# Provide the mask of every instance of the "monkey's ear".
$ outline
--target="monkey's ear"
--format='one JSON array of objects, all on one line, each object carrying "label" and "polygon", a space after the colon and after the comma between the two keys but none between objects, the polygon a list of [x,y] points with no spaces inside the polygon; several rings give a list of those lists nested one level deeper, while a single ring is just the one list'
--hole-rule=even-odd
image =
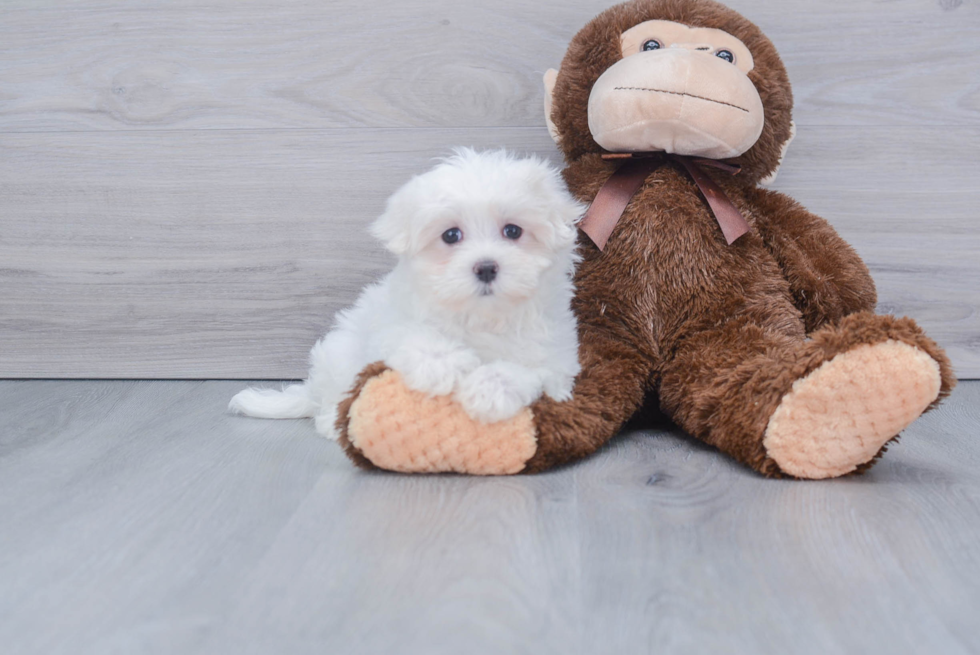
[{"label": "monkey's ear", "polygon": [[779,158],[776,169],[766,177],[759,181],[759,185],[767,186],[771,185],[775,180],[778,174],[781,165],[788,149],[788,148],[796,135],[795,121],[791,121],[790,130],[790,134],[786,141],[782,144]]},{"label": "monkey's ear", "polygon": [[548,69],[544,76],[544,107],[546,123],[548,127],[549,133],[556,144],[559,144],[559,136],[555,125],[551,117],[552,107],[552,97],[558,74],[558,70],[554,69]]}]

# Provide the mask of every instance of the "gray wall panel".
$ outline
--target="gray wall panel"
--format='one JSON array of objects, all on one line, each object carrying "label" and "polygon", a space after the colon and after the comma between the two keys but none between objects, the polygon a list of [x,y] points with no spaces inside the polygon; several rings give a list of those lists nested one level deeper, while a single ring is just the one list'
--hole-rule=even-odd
[{"label": "gray wall panel", "polygon": [[[424,3],[235,3],[229,1],[165,3],[5,2],[0,17],[0,377],[191,377],[289,378],[303,376],[307,351],[335,312],[391,263],[364,230],[393,189],[454,145],[508,146],[558,159],[542,125],[540,74],[559,60],[572,33],[608,3],[577,0],[555,6],[444,0]],[[961,377],[980,377],[980,237],[976,231],[980,141],[979,8],[968,2],[763,2],[755,0],[731,3],[761,25],[779,47],[795,85],[799,133],[776,185],[833,222],[867,259],[880,286],[881,310],[912,315],[949,349]]]}]

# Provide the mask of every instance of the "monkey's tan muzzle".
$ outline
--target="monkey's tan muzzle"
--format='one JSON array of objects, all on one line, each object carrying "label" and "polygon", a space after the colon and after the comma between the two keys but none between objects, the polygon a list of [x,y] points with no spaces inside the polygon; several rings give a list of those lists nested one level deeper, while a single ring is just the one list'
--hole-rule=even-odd
[{"label": "monkey's tan muzzle", "polygon": [[589,127],[595,141],[604,149],[614,152],[664,151],[670,153],[720,159],[739,156],[753,146],[763,131],[764,110],[757,90],[747,75],[732,64],[709,53],[693,51],[685,48],[668,48],[629,56],[606,70],[593,86],[588,107]]}]

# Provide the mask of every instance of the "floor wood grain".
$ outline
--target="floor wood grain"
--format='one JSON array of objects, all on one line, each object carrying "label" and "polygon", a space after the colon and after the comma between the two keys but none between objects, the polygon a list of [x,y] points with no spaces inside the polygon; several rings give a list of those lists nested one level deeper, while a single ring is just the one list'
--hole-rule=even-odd
[{"label": "floor wood grain", "polygon": [[[290,378],[304,376],[309,346],[331,323],[332,315],[391,263],[364,231],[394,189],[455,145],[504,146],[559,159],[543,127],[541,74],[560,60],[570,36],[612,0],[577,0],[556,4],[454,0],[308,3],[304,0],[237,2],[231,0],[125,3],[118,0],[7,0],[0,13],[0,377],[115,378]],[[799,133],[776,185],[831,221],[865,256],[879,285],[882,312],[913,315],[949,351],[960,377],[980,377],[980,245],[976,231],[980,167],[980,51],[973,45],[980,26],[980,4],[955,0],[835,0],[831,2],[732,0],[731,4],[765,29],[782,53],[794,85]]]},{"label": "floor wood grain", "polygon": [[980,649],[980,502],[980,382],[962,382],[945,406],[917,421],[868,475],[823,482],[768,481],[667,427],[623,434],[593,458],[535,477],[406,476],[358,471],[306,421],[263,421],[224,414],[224,405],[242,382],[0,381],[0,639],[5,655],[139,653],[655,653],[972,653]]}]

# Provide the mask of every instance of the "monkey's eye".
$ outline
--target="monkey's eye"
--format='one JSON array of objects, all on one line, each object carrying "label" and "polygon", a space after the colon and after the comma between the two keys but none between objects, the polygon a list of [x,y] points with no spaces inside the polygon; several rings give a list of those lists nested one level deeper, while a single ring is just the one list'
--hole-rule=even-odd
[{"label": "monkey's eye", "polygon": [[732,52],[723,49],[715,53],[715,57],[716,56],[730,63],[734,63],[734,56]]},{"label": "monkey's eye", "polygon": [[441,237],[443,241],[447,244],[454,244],[462,240],[463,236],[462,231],[458,228],[453,227],[449,229],[442,233]]},{"label": "monkey's eye", "polygon": [[502,232],[503,236],[508,239],[515,240],[519,239],[521,236],[523,231],[521,227],[513,224],[508,224],[504,226]]},{"label": "monkey's eye", "polygon": [[642,44],[642,51],[648,51],[657,50],[663,47],[661,43],[654,39],[650,39]]}]

